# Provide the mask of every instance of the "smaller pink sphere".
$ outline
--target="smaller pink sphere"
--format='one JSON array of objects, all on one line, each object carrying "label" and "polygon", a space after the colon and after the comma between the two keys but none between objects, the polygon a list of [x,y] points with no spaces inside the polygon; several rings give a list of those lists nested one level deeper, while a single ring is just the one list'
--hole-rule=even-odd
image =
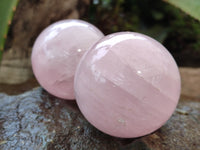
[{"label": "smaller pink sphere", "polygon": [[59,21],[53,24],[48,27],[39,35],[34,44],[31,58],[33,71],[40,85],[50,93],[60,98],[67,99],[75,99],[74,92],[74,76],[77,64],[78,64],[80,59],[85,52],[94,44],[105,35],[101,31],[91,24],[80,20],[70,19],[66,20]]},{"label": "smaller pink sphere", "polygon": [[170,117],[175,109],[179,99],[180,93],[180,77],[178,68],[173,58],[167,50],[160,43],[145,35],[131,32],[122,32],[109,35],[105,37],[95,44],[82,58],[77,69],[75,77],[75,87],[76,99],[79,107],[86,119],[98,129],[110,135],[118,137],[129,138],[142,136],[151,133],[161,127]]}]

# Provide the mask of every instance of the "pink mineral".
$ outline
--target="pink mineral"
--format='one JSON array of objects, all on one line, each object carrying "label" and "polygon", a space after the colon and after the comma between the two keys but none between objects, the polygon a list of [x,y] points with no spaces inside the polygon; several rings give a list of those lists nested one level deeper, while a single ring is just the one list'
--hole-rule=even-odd
[{"label": "pink mineral", "polygon": [[94,26],[84,21],[71,19],[69,20],[65,20],[57,22],[53,24],[48,27],[40,34],[35,43],[33,48],[32,55],[32,67],[35,75],[38,81],[44,89],[45,89],[50,93],[58,97],[65,99],[74,99],[74,87],[73,89],[74,81],[74,76],[77,64],[84,53],[95,43],[104,36],[101,31],[100,31]]},{"label": "pink mineral", "polygon": [[93,125],[100,130],[110,135],[118,137],[130,138],[142,136],[149,134],[161,127],[170,117],[175,109],[179,99],[180,93],[180,77],[178,68],[173,58],[164,46],[155,40],[145,35],[131,32],[122,32],[106,36],[93,46],[82,58],[77,68],[77,71],[75,77],[75,92],[78,105],[85,118]]}]

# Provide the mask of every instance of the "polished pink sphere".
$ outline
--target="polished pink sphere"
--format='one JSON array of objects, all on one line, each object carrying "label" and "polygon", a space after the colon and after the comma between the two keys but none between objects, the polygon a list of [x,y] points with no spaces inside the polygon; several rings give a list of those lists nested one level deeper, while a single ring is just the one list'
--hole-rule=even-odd
[{"label": "polished pink sphere", "polygon": [[31,56],[33,72],[38,81],[44,89],[45,89],[50,93],[58,97],[65,99],[74,99],[74,76],[77,64],[78,64],[80,59],[85,52],[100,39],[104,36],[101,31],[91,24],[84,21],[72,19],[68,20],[59,21],[53,24],[48,27],[40,34],[35,43],[32,52],[32,58]]},{"label": "polished pink sphere", "polygon": [[180,77],[178,68],[173,58],[164,46],[155,40],[145,35],[131,32],[122,32],[106,36],[93,46],[82,58],[77,68],[75,76],[75,92],[78,105],[85,118],[93,125],[100,130],[110,135],[118,137],[129,138],[143,136],[153,132],[162,126],[170,117],[175,109],[179,99],[180,93]]}]

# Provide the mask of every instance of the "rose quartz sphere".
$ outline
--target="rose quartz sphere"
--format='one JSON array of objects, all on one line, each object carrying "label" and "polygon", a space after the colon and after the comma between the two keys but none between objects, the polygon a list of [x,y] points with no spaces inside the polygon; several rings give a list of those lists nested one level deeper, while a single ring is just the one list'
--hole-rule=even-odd
[{"label": "rose quartz sphere", "polygon": [[85,118],[93,125],[100,130],[110,135],[118,137],[129,138],[142,136],[151,133],[161,127],[170,117],[175,109],[179,99],[180,93],[180,77],[178,68],[173,58],[164,46],[155,40],[145,35],[131,32],[122,32],[109,35],[102,39],[89,50],[82,58],[77,69],[75,77],[75,92],[78,105]]},{"label": "rose quartz sphere", "polygon": [[60,98],[67,99],[75,99],[74,92],[74,76],[77,64],[84,53],[101,38],[104,36],[102,32],[94,26],[84,21],[78,20],[64,20],[55,23],[46,28],[39,36],[36,40],[32,52],[32,56],[31,58],[33,71],[40,85],[50,93]]}]

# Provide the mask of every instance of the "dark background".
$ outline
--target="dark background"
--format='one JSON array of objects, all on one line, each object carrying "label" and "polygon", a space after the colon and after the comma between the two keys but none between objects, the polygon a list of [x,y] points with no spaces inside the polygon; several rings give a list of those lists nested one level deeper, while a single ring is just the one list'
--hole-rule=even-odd
[{"label": "dark background", "polygon": [[90,5],[86,13],[85,13],[80,17],[83,19],[93,23],[98,27],[106,34],[122,31],[129,31],[140,32],[148,35],[156,39],[162,43],[172,54],[175,58],[179,66],[189,66],[196,67],[200,66],[200,22],[194,19],[175,7],[168,4],[160,0],[103,0],[91,0]]}]

